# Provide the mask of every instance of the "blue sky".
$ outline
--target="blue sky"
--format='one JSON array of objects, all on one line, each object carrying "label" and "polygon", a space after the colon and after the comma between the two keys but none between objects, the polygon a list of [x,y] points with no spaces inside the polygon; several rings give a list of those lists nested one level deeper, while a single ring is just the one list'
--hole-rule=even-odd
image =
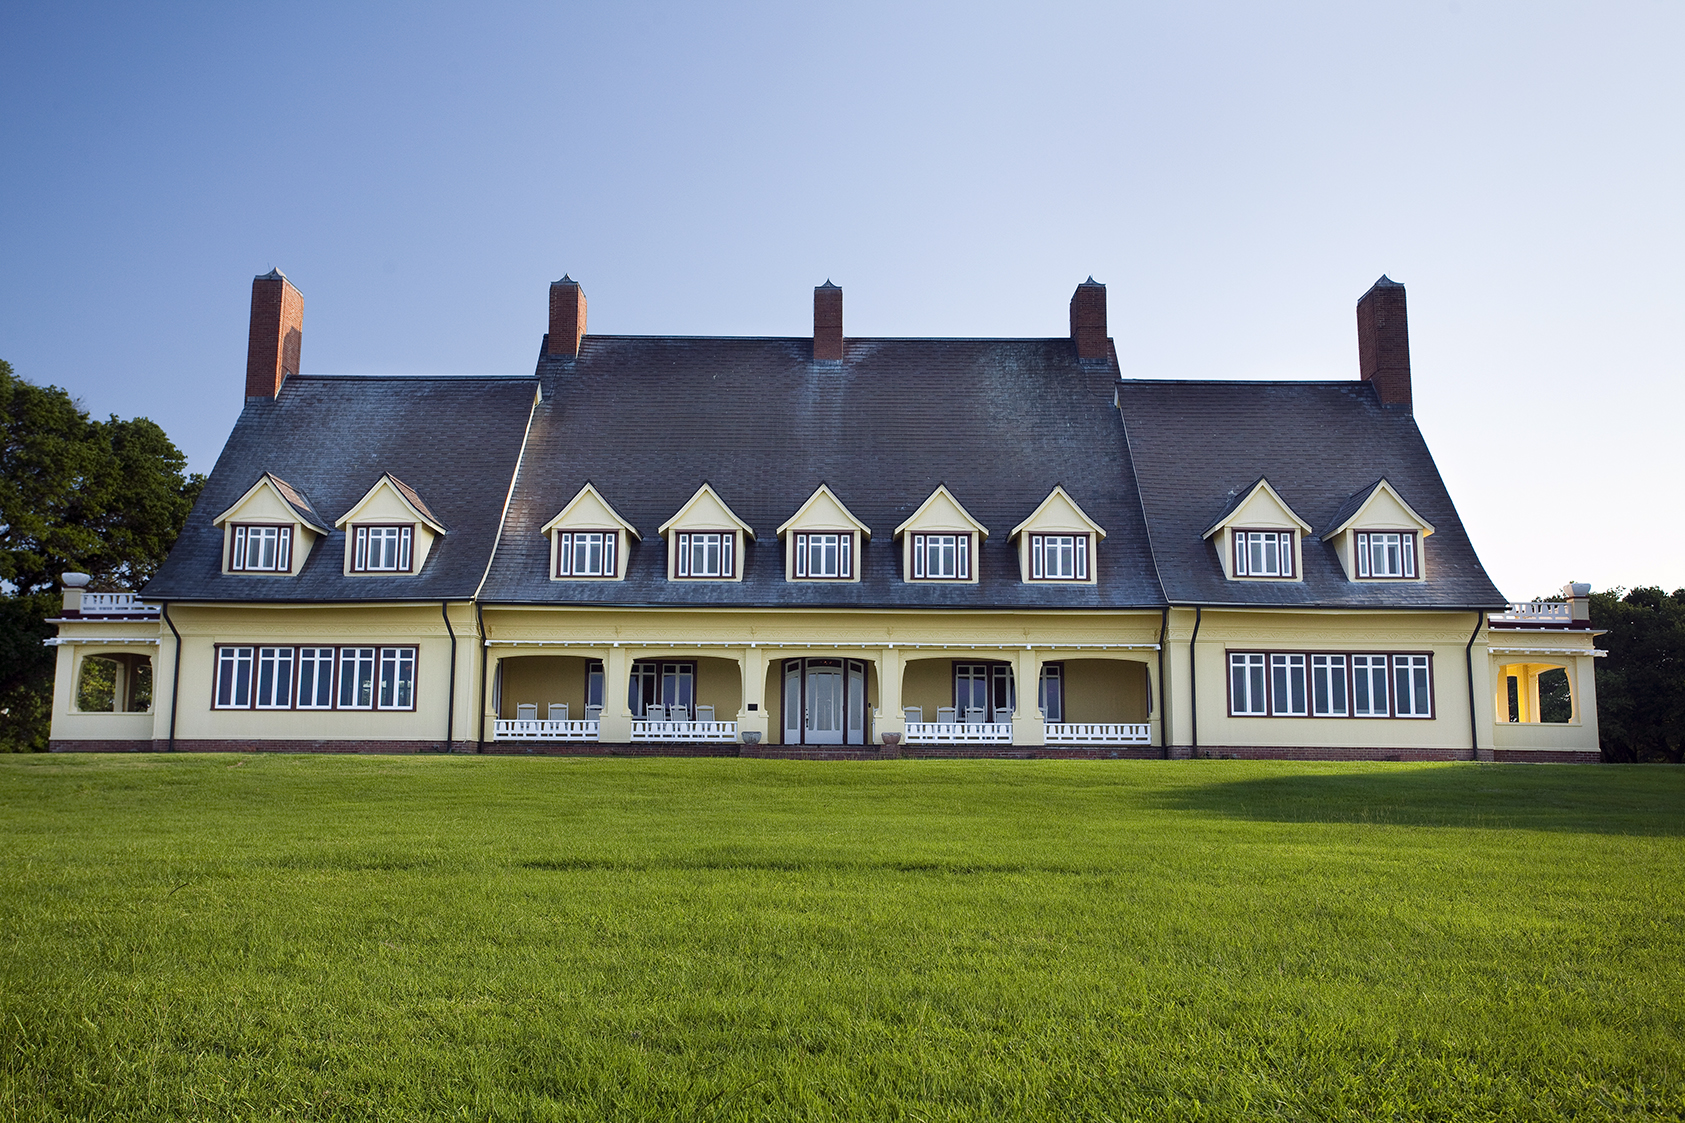
[{"label": "blue sky", "polygon": [[1685,524],[1675,488],[1685,407],[1685,129],[1685,7],[1672,0],[1596,4],[1240,5],[25,5],[0,4],[0,353],[27,379],[66,386],[95,414],[150,415],[207,471],[241,407],[250,277],[279,265],[306,296],[303,366],[317,372],[506,372],[531,370],[544,327],[547,283],[567,272],[584,283],[596,332],[801,335],[811,331],[811,287],[830,277],[845,288],[847,335],[1063,335],[1071,288],[1090,274],[1109,285],[1110,323],[1126,378],[1356,378],[1354,302],[1382,272],[1409,286],[1417,416],[1488,569],[1512,598],[1548,592],[1565,581],[1685,586]]}]

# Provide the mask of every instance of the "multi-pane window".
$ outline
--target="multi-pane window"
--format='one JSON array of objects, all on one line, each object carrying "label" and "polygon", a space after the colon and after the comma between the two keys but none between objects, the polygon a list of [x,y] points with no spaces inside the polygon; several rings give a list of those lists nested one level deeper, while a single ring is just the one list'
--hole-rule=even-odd
[{"label": "multi-pane window", "polygon": [[677,533],[677,555],[676,576],[683,578],[728,578],[734,576],[733,561],[735,533],[730,532]]},{"label": "multi-pane window", "polygon": [[413,646],[310,646],[306,647],[223,645],[217,646],[213,706],[218,709],[314,709],[415,710],[417,648]]},{"label": "multi-pane window", "polygon": [[1347,668],[1346,655],[1311,655],[1312,700],[1314,716],[1346,716],[1348,712]]},{"label": "multi-pane window", "polygon": [[794,536],[794,575],[798,578],[828,578],[845,579],[853,577],[853,533],[799,533]]},{"label": "multi-pane window", "polygon": [[1395,715],[1399,717],[1432,717],[1432,706],[1428,657],[1424,655],[1393,655]]},{"label": "multi-pane window", "polygon": [[1304,654],[1287,653],[1270,655],[1271,679],[1271,712],[1277,716],[1305,716],[1307,712],[1307,658]]},{"label": "multi-pane window", "polygon": [[573,531],[560,533],[557,552],[557,577],[614,577],[617,573],[616,553],[619,535],[617,531]]},{"label": "multi-pane window", "polygon": [[1030,568],[1032,580],[1064,580],[1087,581],[1089,573],[1089,535],[1051,535],[1033,534],[1030,539]]},{"label": "multi-pane window", "polygon": [[1413,578],[1417,576],[1416,535],[1411,532],[1370,532],[1355,532],[1356,573],[1361,578]]},{"label": "multi-pane window", "polygon": [[1375,654],[1272,652],[1232,652],[1228,655],[1230,674],[1230,713],[1235,716],[1278,716],[1427,718],[1433,716],[1431,657],[1425,654]]},{"label": "multi-pane window", "polygon": [[1290,531],[1260,531],[1238,530],[1233,532],[1234,550],[1234,574],[1241,577],[1267,577],[1290,578],[1294,576],[1294,534]]},{"label": "multi-pane window", "polygon": [[243,572],[287,572],[290,568],[290,555],[293,527],[287,526],[235,525],[233,529],[233,540],[229,570]]},{"label": "multi-pane window", "polygon": [[413,525],[397,526],[355,526],[352,572],[410,572],[413,543]]},{"label": "multi-pane window", "polygon": [[971,534],[914,534],[912,549],[914,579],[951,580],[970,580]]},{"label": "multi-pane window", "polygon": [[1230,672],[1231,713],[1238,715],[1266,715],[1268,711],[1265,665],[1267,657],[1261,653],[1232,653],[1229,658]]},{"label": "multi-pane window", "polygon": [[1388,658],[1383,655],[1353,655],[1352,660],[1352,710],[1355,717],[1384,717],[1390,714],[1387,668]]},{"label": "multi-pane window", "polygon": [[256,709],[284,709],[292,707],[293,673],[295,649],[291,647],[258,647],[257,652]]},{"label": "multi-pane window", "polygon": [[1038,685],[1038,706],[1045,721],[1053,723],[1063,722],[1063,664],[1055,663],[1042,664]]}]

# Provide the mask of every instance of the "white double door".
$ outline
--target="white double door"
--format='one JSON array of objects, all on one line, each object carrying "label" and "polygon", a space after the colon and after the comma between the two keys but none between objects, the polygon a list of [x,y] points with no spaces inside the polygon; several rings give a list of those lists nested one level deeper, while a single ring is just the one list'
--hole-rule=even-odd
[{"label": "white double door", "polygon": [[853,660],[813,658],[786,660],[784,670],[783,719],[785,744],[864,744],[866,731],[865,663]]}]

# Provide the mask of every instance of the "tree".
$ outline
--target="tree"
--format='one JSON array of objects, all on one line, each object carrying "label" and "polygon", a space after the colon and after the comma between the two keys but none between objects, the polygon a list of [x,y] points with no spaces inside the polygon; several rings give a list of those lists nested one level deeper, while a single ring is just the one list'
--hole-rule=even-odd
[{"label": "tree", "polygon": [[10,364],[0,359],[0,750],[17,751],[46,748],[54,657],[44,642],[54,631],[46,621],[59,610],[58,574],[73,570],[92,574],[94,590],[138,591],[163,562],[202,487],[203,475],[185,473],[186,459],[156,424],[146,418],[94,420],[60,387],[38,387],[15,376]]},{"label": "tree", "polygon": [[1659,587],[1640,587],[1627,592],[1620,589],[1591,595],[1590,611],[1592,624],[1608,633],[1597,638],[1597,645],[1610,653],[1597,665],[1596,676],[1601,744],[1605,760],[1624,762],[1664,761],[1678,763],[1685,759],[1685,588],[1666,595]]}]

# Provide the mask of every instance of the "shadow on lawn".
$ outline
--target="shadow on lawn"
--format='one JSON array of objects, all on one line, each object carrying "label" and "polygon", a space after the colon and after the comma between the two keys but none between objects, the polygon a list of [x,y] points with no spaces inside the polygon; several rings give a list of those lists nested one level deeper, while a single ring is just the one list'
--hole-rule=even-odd
[{"label": "shadow on lawn", "polygon": [[1158,805],[1167,810],[1199,812],[1258,821],[1536,830],[1629,835],[1685,836],[1685,770],[1668,766],[1615,768],[1516,765],[1412,768],[1248,777],[1205,784],[1164,793]]}]

